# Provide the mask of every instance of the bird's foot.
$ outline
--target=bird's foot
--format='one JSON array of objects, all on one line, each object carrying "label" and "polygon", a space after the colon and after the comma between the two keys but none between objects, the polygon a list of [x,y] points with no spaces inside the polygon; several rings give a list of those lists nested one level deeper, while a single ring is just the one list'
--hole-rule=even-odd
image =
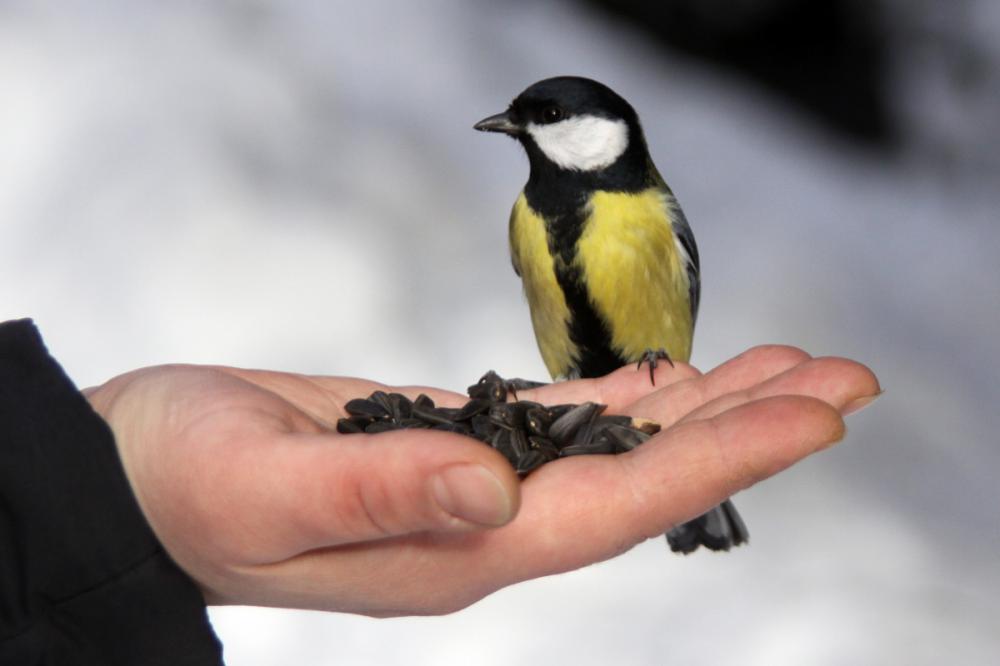
[{"label": "bird's foot", "polygon": [[538,388],[547,385],[547,382],[543,382],[519,378],[512,378],[508,379],[504,379],[504,386],[509,394],[516,400],[518,400],[517,391],[522,390],[528,390]]},{"label": "bird's foot", "polygon": [[643,363],[648,363],[649,367],[649,372],[651,384],[655,386],[654,370],[658,365],[659,360],[666,360],[671,367],[675,366],[665,349],[660,348],[655,350],[651,349],[647,349],[640,358],[637,364],[637,370],[641,369]]},{"label": "bird's foot", "polygon": [[505,402],[508,393],[517,401],[517,391],[537,388],[545,385],[547,383],[519,378],[506,379],[491,370],[481,377],[476,384],[469,387],[468,392],[470,397],[486,399],[496,402]]}]

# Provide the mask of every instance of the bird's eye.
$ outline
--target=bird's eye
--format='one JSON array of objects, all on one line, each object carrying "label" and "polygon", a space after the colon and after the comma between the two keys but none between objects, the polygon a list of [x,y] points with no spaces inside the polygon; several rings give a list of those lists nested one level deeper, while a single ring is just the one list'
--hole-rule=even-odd
[{"label": "bird's eye", "polygon": [[551,106],[545,108],[542,112],[542,119],[544,123],[555,123],[562,119],[564,115],[562,109],[555,106]]}]

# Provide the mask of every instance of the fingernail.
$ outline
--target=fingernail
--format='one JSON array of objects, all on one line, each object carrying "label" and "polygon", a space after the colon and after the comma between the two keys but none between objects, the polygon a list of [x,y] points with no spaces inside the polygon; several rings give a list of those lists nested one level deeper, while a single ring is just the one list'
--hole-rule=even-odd
[{"label": "fingernail", "polygon": [[500,480],[485,467],[475,464],[457,464],[446,468],[437,474],[432,481],[432,490],[435,500],[444,511],[457,518],[484,526],[498,526],[506,523],[512,518],[512,501]]},{"label": "fingernail", "polygon": [[860,411],[874,402],[877,398],[881,396],[884,391],[880,391],[873,395],[861,397],[847,404],[841,409],[841,413],[845,416]]}]

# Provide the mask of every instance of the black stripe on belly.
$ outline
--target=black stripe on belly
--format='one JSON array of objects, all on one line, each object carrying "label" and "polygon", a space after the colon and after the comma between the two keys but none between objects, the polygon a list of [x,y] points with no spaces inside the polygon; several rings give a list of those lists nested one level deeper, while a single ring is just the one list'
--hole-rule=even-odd
[{"label": "black stripe on belly", "polygon": [[597,173],[560,171],[547,164],[539,169],[533,162],[531,174],[524,190],[529,206],[545,220],[550,254],[555,258],[556,278],[563,291],[571,316],[569,335],[577,350],[576,367],[564,369],[567,376],[575,369],[580,377],[600,377],[630,362],[612,351],[610,327],[593,307],[582,278],[581,271],[573,264],[576,254],[576,245],[582,233],[586,221],[587,203],[592,192],[598,189],[614,191],[640,191],[645,185],[643,170],[625,169],[624,163]]},{"label": "black stripe on belly", "polygon": [[576,369],[581,377],[599,377],[619,368],[626,362],[613,351],[611,345],[611,335],[608,325],[592,306],[586,289],[582,282],[580,272],[576,267],[561,267],[556,270],[556,277],[564,293],[571,316],[569,327],[569,336],[578,349]]}]

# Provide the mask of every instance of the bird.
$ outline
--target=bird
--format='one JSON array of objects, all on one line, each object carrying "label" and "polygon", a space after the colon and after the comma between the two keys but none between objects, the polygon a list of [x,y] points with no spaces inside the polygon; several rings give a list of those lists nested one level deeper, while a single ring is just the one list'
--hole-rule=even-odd
[{"label": "bird", "polygon": [[[528,180],[515,200],[509,221],[509,242],[514,272],[521,278],[539,350],[552,380],[599,377],[630,363],[649,363],[651,382],[657,359],[689,361],[700,298],[700,263],[693,233],[676,198],[653,163],[637,113],[627,101],[601,82],[578,76],[560,76],[535,82],[514,98],[506,110],[475,123],[475,130],[505,134],[517,140],[526,152],[530,166]],[[728,501],[666,533],[672,551],[687,554],[702,546],[712,550],[725,550],[748,541],[748,531],[732,502]]]}]

